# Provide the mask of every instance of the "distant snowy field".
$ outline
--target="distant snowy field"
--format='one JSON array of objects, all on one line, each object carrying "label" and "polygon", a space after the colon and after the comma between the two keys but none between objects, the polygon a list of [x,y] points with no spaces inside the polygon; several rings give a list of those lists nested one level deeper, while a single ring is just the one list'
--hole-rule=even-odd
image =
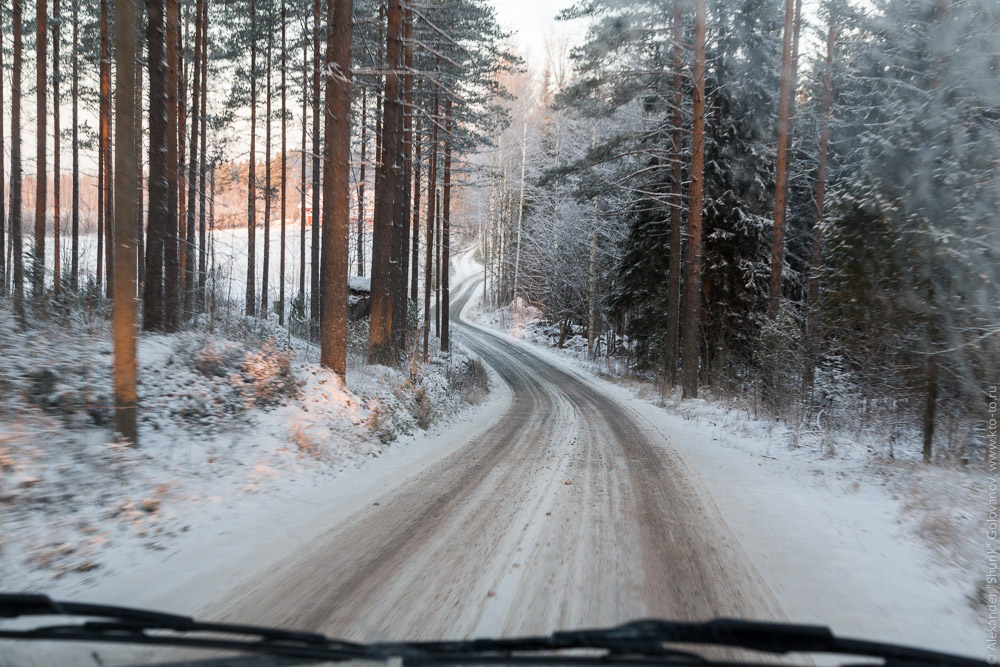
[{"label": "distant snowy field", "polygon": [[[215,286],[218,297],[224,300],[242,303],[245,297],[248,248],[248,228],[217,229],[209,235],[209,247],[214,252]],[[285,296],[288,303],[300,292],[301,230],[299,221],[289,221],[286,227],[285,268]],[[279,224],[272,221],[269,239],[268,295],[269,310],[273,313],[273,305],[279,296],[280,262],[281,245]],[[95,277],[97,262],[97,234],[80,235],[79,241],[81,280]],[[265,245],[263,226],[255,230],[255,249],[256,299],[260,300]],[[70,239],[64,229],[60,244],[62,273],[68,274],[70,263]],[[46,262],[47,280],[51,285],[53,278],[54,252],[53,239],[50,235],[46,240]],[[305,240],[306,282],[308,288],[311,272],[311,227],[307,227]],[[349,252],[351,257],[350,274],[357,275],[355,236],[352,234]],[[371,256],[371,236],[369,232],[365,239],[366,276]],[[25,236],[25,253],[33,247],[33,238]]]}]

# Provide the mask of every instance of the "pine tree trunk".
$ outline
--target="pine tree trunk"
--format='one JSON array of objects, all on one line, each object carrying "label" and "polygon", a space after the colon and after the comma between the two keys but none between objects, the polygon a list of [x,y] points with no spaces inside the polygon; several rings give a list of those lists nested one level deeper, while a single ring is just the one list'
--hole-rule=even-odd
[{"label": "pine tree trunk", "polygon": [[45,254],[47,179],[46,153],[47,85],[47,0],[37,0],[36,5],[36,151],[36,185],[34,239],[34,258],[32,276],[33,295],[37,299],[41,298],[44,288]]},{"label": "pine tree trunk", "polygon": [[702,283],[701,276],[703,189],[704,183],[705,85],[705,57],[706,15],[705,0],[696,0],[696,16],[694,50],[692,151],[689,196],[690,204],[685,272],[682,365],[683,370],[682,381],[684,397],[697,398],[698,387],[700,287]]},{"label": "pine tree trunk", "polygon": [[79,0],[73,0],[73,45],[71,58],[72,78],[72,175],[71,252],[71,286],[74,292],[79,289],[79,149],[79,124],[78,120],[79,94],[79,73],[78,60],[79,38]]},{"label": "pine tree trunk", "polygon": [[683,20],[680,0],[675,0],[673,10],[673,65],[674,69],[673,86],[674,90],[671,139],[672,143],[671,194],[671,222],[668,274],[667,315],[665,348],[665,378],[671,388],[677,385],[678,337],[680,321],[682,225],[681,209],[683,197],[683,92],[683,78],[681,73],[683,66]]},{"label": "pine tree trunk", "polygon": [[260,317],[267,319],[269,312],[269,278],[270,258],[269,254],[270,238],[270,224],[272,191],[271,184],[271,120],[272,110],[271,103],[272,83],[271,79],[272,69],[272,21],[269,6],[267,18],[267,39],[265,52],[266,68],[265,101],[265,195],[263,255],[260,307]]},{"label": "pine tree trunk", "polygon": [[24,307],[22,219],[22,177],[21,144],[22,60],[23,40],[22,36],[23,24],[23,0],[12,0],[13,54],[13,63],[11,87],[11,149],[10,204],[9,209],[13,271],[13,297],[14,313],[19,325],[23,329],[27,326]]},{"label": "pine tree trunk", "polygon": [[195,12],[195,34],[194,55],[192,63],[191,96],[192,110],[190,115],[191,125],[189,138],[186,219],[185,227],[186,233],[184,270],[185,274],[184,310],[186,319],[192,319],[196,311],[197,283],[196,263],[197,257],[197,241],[195,224],[197,172],[198,166],[198,149],[200,86],[202,12],[204,0],[197,0]]},{"label": "pine tree trunk", "polygon": [[361,140],[360,153],[360,161],[357,198],[358,202],[357,235],[357,275],[363,277],[365,273],[365,221],[364,217],[365,211],[366,160],[367,138],[367,100],[366,89],[362,88]]},{"label": "pine tree trunk", "polygon": [[167,149],[165,43],[165,0],[145,0],[147,23],[146,35],[149,90],[148,112],[149,116],[148,154],[149,158],[148,201],[143,318],[143,328],[151,332],[165,329],[164,284],[164,260],[166,240],[169,232],[169,213],[166,153]]},{"label": "pine tree trunk", "polygon": [[[520,187],[517,224],[516,239],[514,276],[513,305],[515,309],[519,309],[519,276],[524,200],[526,157],[527,119],[526,116],[523,121],[521,155],[521,166]],[[446,109],[451,107],[446,104]]]},{"label": "pine tree trunk", "polygon": [[178,165],[177,178],[177,207],[179,278],[179,291],[180,304],[179,315],[180,321],[186,320],[187,273],[188,249],[187,200],[186,196],[187,180],[187,159],[186,155],[187,137],[186,111],[187,107],[187,45],[189,41],[189,24],[190,12],[186,3],[181,6],[183,29],[178,28],[178,46],[177,67],[178,77],[177,134]]},{"label": "pine tree trunk", "polygon": [[135,129],[136,31],[138,20],[135,3],[126,1],[116,3],[115,16],[116,87],[115,168],[114,243],[109,258],[109,266],[116,265],[112,273],[115,281],[112,317],[114,396],[115,410],[115,429],[129,444],[138,445],[136,410],[137,404],[136,308],[136,252],[135,243],[136,221],[136,202],[135,197],[137,176],[134,166]]},{"label": "pine tree trunk", "polygon": [[785,16],[783,34],[783,46],[780,79],[779,106],[777,136],[777,160],[775,178],[774,226],[772,241],[771,266],[768,305],[768,316],[772,319],[776,317],[780,306],[781,284],[784,256],[784,239],[787,207],[788,179],[790,103],[792,37],[794,13],[794,0],[785,0]]},{"label": "pine tree trunk", "polygon": [[179,168],[178,159],[178,70],[180,39],[180,19],[179,0],[166,0],[166,28],[165,32],[166,52],[166,148],[167,213],[163,247],[164,259],[164,330],[176,331],[179,327],[180,294],[179,233],[178,198],[179,190],[177,177]]},{"label": "pine tree trunk", "polygon": [[440,339],[441,333],[441,208],[441,192],[439,190],[435,192],[436,201],[435,212],[435,247],[434,251],[435,255],[434,268],[435,266],[434,279],[435,309],[435,336]]},{"label": "pine tree trunk", "polygon": [[419,248],[421,193],[421,164],[422,160],[421,145],[422,122],[418,122],[414,137],[415,141],[413,167],[413,220],[410,289],[410,299],[416,306],[419,296],[418,290],[419,268]]},{"label": "pine tree trunk", "polygon": [[307,145],[308,123],[308,41],[303,38],[302,81],[302,129],[301,152],[301,197],[300,208],[301,216],[299,297],[303,311],[303,316],[306,306],[306,291],[305,287],[306,265],[307,179]]},{"label": "pine tree trunk", "polygon": [[938,390],[938,356],[934,348],[934,334],[932,329],[929,334],[930,350],[926,362],[925,408],[923,418],[923,463],[931,463],[933,450],[933,440],[936,421],[936,413]]},{"label": "pine tree trunk", "polygon": [[201,158],[199,172],[199,241],[198,312],[206,312],[206,290],[208,263],[206,217],[207,192],[206,194],[207,156],[207,99],[208,41],[207,34],[209,22],[207,0],[202,1],[202,33],[200,99],[200,154]]},{"label": "pine tree trunk", "polygon": [[811,402],[817,359],[817,331],[819,292],[819,270],[822,260],[822,228],[825,211],[825,189],[829,138],[830,134],[829,129],[832,101],[832,71],[836,36],[835,17],[831,14],[828,32],[826,61],[824,75],[823,102],[820,137],[816,191],[816,216],[813,228],[813,246],[812,261],[808,273],[805,345],[805,366],[803,376],[803,392],[807,401]]},{"label": "pine tree trunk", "polygon": [[278,315],[280,325],[284,325],[285,301],[286,242],[287,190],[287,110],[286,87],[286,25],[287,15],[285,1],[282,0],[281,11],[281,199],[280,214],[281,218],[280,239],[279,284]]},{"label": "pine tree trunk", "polygon": [[[53,65],[52,85],[53,89],[53,289],[54,295],[58,298],[61,288],[60,206],[61,200],[60,108],[60,39],[61,27],[60,0],[53,0],[53,23],[52,27]],[[2,230],[2,216],[0,216],[0,230]]]},{"label": "pine tree trunk", "polygon": [[346,369],[350,210],[349,164],[350,154],[350,111],[352,12],[353,0],[327,0],[326,72],[325,129],[323,250],[324,256],[321,356],[322,365],[334,371],[343,380],[346,375]]},{"label": "pine tree trunk", "polygon": [[[104,215],[105,208],[104,203],[104,162],[101,148],[104,143],[99,121],[98,136],[98,151],[97,160],[98,164],[97,201],[97,228],[96,269],[96,285],[99,291],[103,284],[105,224]],[[99,120],[102,114],[103,103],[99,100]]]},{"label": "pine tree trunk", "polygon": [[433,281],[433,257],[436,209],[437,154],[438,148],[438,129],[439,95],[436,78],[432,83],[435,87],[432,118],[431,123],[431,140],[428,170],[427,203],[425,251],[424,311],[423,342],[423,358],[425,362],[428,358],[430,319],[430,300]]},{"label": "pine tree trunk", "polygon": [[371,286],[371,310],[368,357],[370,363],[391,365],[397,358],[393,337],[394,300],[401,276],[399,263],[393,261],[399,247],[396,212],[396,207],[402,170],[401,82],[398,72],[403,50],[402,40],[403,28],[401,0],[389,0],[387,16],[385,91],[382,120],[382,159],[376,177]]},{"label": "pine tree trunk", "polygon": [[[142,67],[137,65],[134,69],[136,82],[134,94],[135,101],[134,116],[134,133],[135,142],[134,165],[136,180],[135,200],[136,206],[136,225],[135,230],[137,265],[137,298],[140,298],[144,283],[144,252],[143,205],[144,192],[143,183],[142,134],[142,98],[143,82]],[[142,48],[142,37],[136,29],[136,56],[137,62],[141,60]]]},{"label": "pine tree trunk", "polygon": [[452,101],[449,97],[445,102],[446,130],[444,156],[443,195],[442,234],[442,256],[440,268],[442,289],[441,306],[441,350],[447,353],[450,349],[450,291],[449,287],[450,267],[450,219],[452,146],[453,140],[452,133],[454,129],[452,122]]},{"label": "pine tree trunk", "polygon": [[[8,230],[7,225],[5,194],[6,194],[5,179],[5,170],[4,133],[0,130],[0,296],[7,295],[9,272],[9,264],[6,260],[8,250],[7,237]],[[4,47],[3,31],[0,31],[0,128],[4,128],[4,93],[5,89],[4,82],[4,61],[3,57]]]},{"label": "pine tree trunk", "polygon": [[321,171],[320,102],[321,97],[320,78],[320,65],[322,57],[320,34],[321,28],[320,0],[313,0],[313,44],[312,119],[312,173],[311,194],[312,202],[311,259],[310,330],[312,340],[318,340],[321,302],[320,288],[321,216],[320,185]]},{"label": "pine tree trunk", "polygon": [[[596,303],[597,299],[596,288],[596,234],[597,220],[596,209],[597,203],[595,198],[591,205],[589,251],[588,294],[587,350],[589,359],[594,359],[594,343],[596,331]],[[596,124],[592,130],[591,150],[595,148],[596,141]]]},{"label": "pine tree trunk", "polygon": [[248,254],[245,299],[245,315],[252,316],[256,315],[255,302],[255,261],[256,257],[255,238],[256,216],[256,178],[255,174],[256,146],[256,115],[257,93],[256,88],[257,68],[256,61],[257,39],[256,12],[256,0],[250,0],[250,101],[251,109],[250,146],[248,172],[247,195],[247,204]]},{"label": "pine tree trunk", "polygon": [[393,321],[393,338],[395,348],[399,351],[405,350],[407,345],[408,295],[411,223],[413,215],[412,202],[412,128],[413,82],[412,70],[413,60],[413,44],[412,37],[413,15],[408,5],[403,11],[403,43],[402,64],[405,73],[402,78],[403,105],[398,122],[402,125],[401,155],[402,167],[400,180],[397,184],[395,223],[397,241],[395,260],[399,272],[395,292]]},{"label": "pine tree trunk", "polygon": [[106,292],[106,297],[111,301],[114,296],[114,266],[113,255],[115,226],[114,221],[112,146],[112,121],[111,64],[109,0],[101,0],[101,46],[100,89],[101,103],[100,126],[101,135],[100,158],[103,166],[102,197],[103,204]]}]

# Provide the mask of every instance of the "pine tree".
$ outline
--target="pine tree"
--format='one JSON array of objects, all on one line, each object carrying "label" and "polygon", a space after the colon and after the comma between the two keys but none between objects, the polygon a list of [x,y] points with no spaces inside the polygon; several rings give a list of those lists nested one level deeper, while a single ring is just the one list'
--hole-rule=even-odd
[{"label": "pine tree", "polygon": [[58,298],[61,288],[60,206],[61,200],[60,104],[60,39],[61,25],[60,0],[53,0],[53,10],[52,33],[53,71],[52,75],[53,105],[53,289],[54,295]]},{"label": "pine tree", "polygon": [[9,208],[13,270],[13,299],[15,316],[22,329],[26,327],[24,303],[23,268],[22,257],[23,247],[22,236],[22,173],[21,150],[21,110],[22,92],[21,88],[22,60],[23,0],[12,0],[13,54],[11,89],[11,151],[10,202]]},{"label": "pine tree", "polygon": [[134,169],[135,124],[134,117],[136,113],[134,92],[136,61],[136,31],[138,20],[135,3],[129,1],[116,3],[114,22],[115,35],[116,77],[115,178],[114,233],[115,243],[111,252],[109,266],[116,265],[113,273],[115,281],[112,319],[114,396],[115,404],[115,429],[128,443],[138,445],[137,409],[136,302],[136,253],[135,242],[136,222],[136,173]]},{"label": "pine tree", "polygon": [[146,29],[149,100],[148,104],[149,126],[148,152],[149,158],[148,201],[143,318],[143,329],[150,331],[157,331],[166,329],[165,311],[164,276],[165,253],[170,245],[166,243],[170,230],[169,187],[167,180],[167,93],[165,55],[165,0],[145,0],[147,23]]},{"label": "pine tree", "polygon": [[37,299],[41,297],[44,287],[45,255],[47,179],[46,163],[47,75],[47,0],[37,0],[36,5],[36,162],[36,185],[34,239],[34,255],[32,275],[33,296]]},{"label": "pine tree", "polygon": [[352,18],[352,0],[327,0],[325,127],[323,237],[324,269],[322,293],[323,302],[322,313],[321,363],[344,379],[346,375],[348,274],[349,270],[350,200],[349,189],[351,56]]},{"label": "pine tree", "polygon": [[393,341],[393,323],[395,298],[402,278],[398,260],[399,242],[398,218],[394,215],[402,176],[402,89],[399,73],[403,52],[403,20],[400,0],[389,0],[387,16],[385,90],[382,118],[382,160],[376,174],[372,261],[371,306],[368,357],[370,363],[393,364],[399,352]]},{"label": "pine tree", "polygon": [[685,397],[696,397],[698,392],[698,361],[699,335],[698,326],[701,291],[702,217],[704,178],[705,108],[705,63],[706,15],[705,0],[696,0],[693,77],[693,127],[692,136],[691,181],[689,197],[688,236],[684,278],[683,369],[682,383]]}]

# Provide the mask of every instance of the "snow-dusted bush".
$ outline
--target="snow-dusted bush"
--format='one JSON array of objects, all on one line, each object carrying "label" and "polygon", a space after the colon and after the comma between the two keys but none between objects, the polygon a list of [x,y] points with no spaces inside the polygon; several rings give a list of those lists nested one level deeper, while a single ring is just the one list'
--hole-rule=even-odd
[{"label": "snow-dusted bush", "polygon": [[242,371],[233,375],[230,379],[249,403],[261,407],[272,406],[288,398],[292,398],[297,395],[301,382],[296,379],[292,367],[293,353],[276,349],[274,340],[270,339],[256,352],[247,352],[242,365]]}]

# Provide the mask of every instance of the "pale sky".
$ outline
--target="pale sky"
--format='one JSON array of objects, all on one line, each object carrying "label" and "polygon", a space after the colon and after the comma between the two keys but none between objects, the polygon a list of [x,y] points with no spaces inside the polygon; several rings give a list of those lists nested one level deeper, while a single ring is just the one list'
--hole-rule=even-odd
[{"label": "pale sky", "polygon": [[554,32],[575,35],[580,30],[567,23],[555,21],[555,17],[560,11],[573,5],[576,0],[493,0],[499,21],[503,27],[514,32],[513,39],[518,46],[519,53],[528,60],[529,66],[537,71],[544,65],[544,45],[546,37]]}]

